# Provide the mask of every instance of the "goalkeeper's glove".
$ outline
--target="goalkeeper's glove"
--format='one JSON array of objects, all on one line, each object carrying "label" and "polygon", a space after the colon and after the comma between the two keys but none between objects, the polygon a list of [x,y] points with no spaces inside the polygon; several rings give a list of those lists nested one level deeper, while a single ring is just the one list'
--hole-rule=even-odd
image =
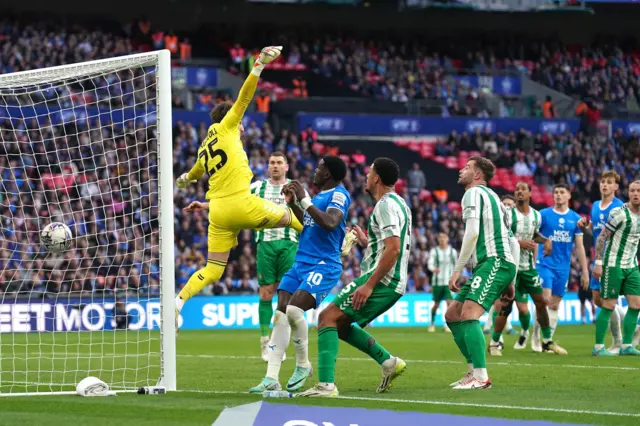
[{"label": "goalkeeper's glove", "polygon": [[258,58],[255,62],[252,70],[252,74],[259,76],[266,64],[268,64],[272,62],[280,56],[282,50],[282,46],[269,46],[262,49]]},{"label": "goalkeeper's glove", "polygon": [[190,180],[188,179],[188,175],[187,173],[183,173],[176,181],[176,186],[181,189],[186,188],[189,183],[195,182],[194,180]]}]

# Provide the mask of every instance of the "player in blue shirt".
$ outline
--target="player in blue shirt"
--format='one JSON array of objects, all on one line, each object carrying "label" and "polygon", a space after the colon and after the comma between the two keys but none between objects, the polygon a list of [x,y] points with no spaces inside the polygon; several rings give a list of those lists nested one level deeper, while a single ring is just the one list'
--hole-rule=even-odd
[{"label": "player in blue shirt", "polygon": [[[555,205],[540,211],[541,217],[540,234],[553,241],[551,255],[545,257],[543,247],[539,247],[536,268],[540,277],[549,315],[549,324],[552,330],[552,339],[558,320],[558,313],[559,305],[565,293],[570,276],[571,260],[572,251],[575,243],[577,255],[582,270],[581,285],[586,289],[589,284],[589,273],[583,241],[583,235],[578,225],[581,216],[567,206],[571,197],[569,185],[559,184],[554,186],[553,192]],[[540,325],[536,320],[532,342],[532,350],[540,353],[543,349],[540,339]]]},{"label": "player in blue shirt", "polygon": [[[583,231],[592,235],[594,246],[607,221],[612,210],[625,204],[614,195],[619,187],[620,177],[614,170],[606,171],[601,174],[599,183],[601,195],[601,200],[594,203],[592,207],[591,216],[590,220],[581,219],[577,224]],[[613,346],[608,349],[611,352],[618,353],[622,343],[621,325],[625,312],[621,305],[617,305],[611,316],[610,328],[613,336]],[[600,291],[600,281],[596,278],[592,276],[590,283],[590,287],[593,295],[593,301],[597,306],[601,306]]]},{"label": "player in blue shirt", "polygon": [[338,282],[342,272],[341,251],[346,231],[346,220],[351,201],[349,193],[340,183],[347,173],[347,167],[343,160],[335,156],[325,156],[320,161],[313,177],[313,184],[322,190],[312,200],[305,195],[304,189],[298,181],[293,181],[283,188],[285,199],[295,215],[305,225],[298,241],[299,245],[293,266],[283,277],[278,288],[278,305],[274,320],[273,330],[269,344],[268,367],[266,376],[259,385],[251,389],[249,393],[261,393],[265,391],[280,390],[279,373],[283,355],[288,346],[291,335],[296,351],[296,368],[286,387],[288,391],[293,392],[303,387],[312,370],[308,357],[308,327],[304,312],[318,307],[322,301]]}]

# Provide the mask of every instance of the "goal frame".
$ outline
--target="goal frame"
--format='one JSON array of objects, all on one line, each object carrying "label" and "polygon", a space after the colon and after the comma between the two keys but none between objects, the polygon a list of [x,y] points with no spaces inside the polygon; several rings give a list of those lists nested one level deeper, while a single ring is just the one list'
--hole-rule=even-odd
[{"label": "goal frame", "polygon": [[[10,88],[14,80],[16,85],[22,85],[31,76],[37,81],[41,81],[50,76],[54,78],[61,71],[79,70],[71,76],[79,77],[86,73],[81,70],[98,70],[112,65],[115,73],[119,62],[125,64],[132,59],[141,59],[148,58],[148,66],[152,65],[156,67],[156,125],[158,145],[157,152],[158,161],[159,267],[161,285],[160,304],[160,337],[161,343],[160,376],[156,386],[162,386],[168,391],[177,391],[176,366],[175,286],[175,262],[173,256],[174,247],[173,196],[173,158],[171,74],[171,52],[165,49],[157,51],[122,56],[0,75],[0,86]],[[0,397],[21,396],[66,395],[75,395],[76,391],[54,391],[50,392],[34,392],[0,393]],[[136,392],[136,389],[112,391],[116,393]],[[145,67],[145,61],[140,65]]]}]

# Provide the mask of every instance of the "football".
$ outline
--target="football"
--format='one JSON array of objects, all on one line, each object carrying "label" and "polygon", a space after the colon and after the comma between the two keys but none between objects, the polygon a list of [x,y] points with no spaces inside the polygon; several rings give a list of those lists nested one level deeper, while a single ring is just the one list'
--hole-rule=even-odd
[{"label": "football", "polygon": [[52,222],[45,227],[41,232],[41,244],[49,251],[55,253],[62,253],[68,248],[72,239],[71,229],[66,225],[59,222]]}]

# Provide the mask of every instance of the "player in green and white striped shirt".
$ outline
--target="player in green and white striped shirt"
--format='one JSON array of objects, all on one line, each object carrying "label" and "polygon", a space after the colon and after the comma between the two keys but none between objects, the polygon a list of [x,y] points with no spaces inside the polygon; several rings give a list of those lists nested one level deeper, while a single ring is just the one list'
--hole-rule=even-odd
[{"label": "player in green and white striped shirt", "polygon": [[411,238],[411,212],[403,199],[395,193],[394,187],[399,175],[399,167],[392,159],[382,157],[375,160],[367,176],[367,190],[377,202],[369,219],[368,236],[358,227],[354,227],[360,244],[367,247],[361,267],[362,275],[342,289],[334,300],[319,316],[318,345],[319,349],[318,366],[319,383],[313,388],[298,395],[310,397],[338,397],[338,390],[335,384],[335,367],[339,338],[373,358],[382,368],[382,381],[377,390],[378,394],[389,389],[393,380],[405,371],[406,363],[399,358],[391,356],[364,328],[376,318],[391,308],[404,295],[407,285]]},{"label": "player in green and white striped shirt", "polygon": [[[257,245],[257,270],[260,302],[259,306],[260,342],[262,359],[267,362],[267,347],[269,340],[270,325],[273,314],[273,305],[272,300],[280,280],[293,264],[298,245],[298,234],[293,228],[275,228],[256,231],[255,238]],[[251,183],[251,193],[279,205],[285,204],[284,196],[281,192],[284,185],[290,182],[286,177],[289,167],[286,156],[280,152],[273,152],[269,158],[268,170],[270,178]]]},{"label": "player in green and white striped shirt", "polygon": [[[465,193],[462,200],[463,218],[465,225],[465,232],[455,269],[449,281],[450,290],[458,292],[454,302],[450,305],[445,316],[454,338],[469,367],[467,374],[461,379],[451,384],[454,389],[484,389],[492,387],[486,369],[485,339],[479,319],[502,294],[512,299],[514,290],[512,284],[516,271],[516,265],[511,250],[512,237],[508,225],[507,211],[496,193],[486,186],[495,173],[495,167],[490,160],[477,156],[472,156],[461,171],[458,183],[465,186]],[[472,256],[475,256],[473,275],[461,288],[458,283],[462,271]]]},{"label": "player in green and white striped shirt", "polygon": [[[432,273],[431,285],[432,289],[433,305],[431,309],[431,324],[428,329],[429,332],[435,332],[435,317],[441,301],[444,300],[448,308],[449,302],[452,298],[452,294],[448,286],[448,281],[453,272],[457,257],[457,251],[449,245],[449,236],[442,232],[437,235],[438,246],[430,250],[428,261],[428,268]],[[445,331],[449,331],[447,326],[445,324]]]},{"label": "player in green and white striped shirt", "polygon": [[[508,211],[511,216],[511,230],[518,241],[520,249],[520,255],[515,286],[515,299],[519,314],[522,329],[520,337],[514,346],[516,350],[525,349],[529,335],[528,331],[531,323],[528,301],[529,294],[535,302],[538,321],[541,326],[543,337],[551,340],[551,329],[547,309],[539,276],[535,268],[535,261],[538,244],[544,244],[544,256],[550,255],[553,242],[540,234],[541,214],[530,206],[531,188],[527,182],[517,182],[515,190],[516,205]],[[489,354],[495,356],[502,356],[501,336],[506,324],[508,317],[512,310],[513,301],[505,301],[499,300],[498,315],[494,322],[494,328],[489,346]],[[566,355],[566,351],[554,342],[548,341],[548,349],[556,353]]]},{"label": "player in green and white striped shirt", "polygon": [[640,309],[640,275],[637,258],[640,239],[640,180],[636,180],[629,185],[629,202],[612,210],[605,226],[598,238],[595,245],[595,254],[596,258],[593,275],[597,279],[601,279],[601,288],[600,295],[602,304],[596,320],[596,339],[594,348],[592,352],[593,356],[616,356],[604,347],[606,333],[613,310],[620,295],[625,295],[629,307],[623,321],[623,340],[619,355],[631,355],[640,356],[640,352],[632,344]]}]

